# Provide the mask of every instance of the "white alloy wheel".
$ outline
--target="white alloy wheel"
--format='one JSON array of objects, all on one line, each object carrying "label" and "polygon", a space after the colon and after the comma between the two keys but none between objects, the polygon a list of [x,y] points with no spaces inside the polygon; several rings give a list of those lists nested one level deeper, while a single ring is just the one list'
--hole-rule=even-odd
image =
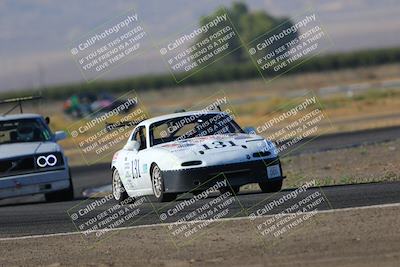
[{"label": "white alloy wheel", "polygon": [[162,193],[162,179],[161,172],[160,168],[156,165],[155,165],[152,171],[152,184],[154,195],[158,198],[160,198]]},{"label": "white alloy wheel", "polygon": [[112,188],[112,192],[115,200],[119,201],[121,199],[122,191],[122,183],[119,174],[117,170],[114,170],[113,175]]}]

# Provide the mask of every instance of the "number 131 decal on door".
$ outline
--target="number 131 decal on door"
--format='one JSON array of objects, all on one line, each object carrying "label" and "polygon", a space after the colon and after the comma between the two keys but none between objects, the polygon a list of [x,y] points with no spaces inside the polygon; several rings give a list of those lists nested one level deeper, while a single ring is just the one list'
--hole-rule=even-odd
[{"label": "number 131 decal on door", "polygon": [[141,177],[140,172],[139,165],[140,167],[139,163],[139,159],[134,159],[132,162],[132,175],[134,179],[139,178]]}]

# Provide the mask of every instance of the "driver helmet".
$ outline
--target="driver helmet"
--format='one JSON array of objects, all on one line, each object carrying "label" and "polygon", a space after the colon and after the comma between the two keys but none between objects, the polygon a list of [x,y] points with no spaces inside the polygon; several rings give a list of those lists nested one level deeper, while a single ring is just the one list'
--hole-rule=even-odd
[{"label": "driver helmet", "polygon": [[18,126],[17,129],[18,139],[21,141],[28,141],[33,140],[34,136],[34,130],[32,126],[30,125],[20,125],[22,126]]}]

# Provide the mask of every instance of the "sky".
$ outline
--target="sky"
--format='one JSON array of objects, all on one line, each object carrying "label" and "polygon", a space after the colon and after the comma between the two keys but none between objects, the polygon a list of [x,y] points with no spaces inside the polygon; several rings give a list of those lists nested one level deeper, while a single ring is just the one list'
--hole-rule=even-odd
[{"label": "sky", "polygon": [[[120,65],[100,78],[105,79],[117,79],[152,73],[166,73],[168,70],[154,44],[182,31],[188,25],[197,25],[200,17],[212,13],[219,5],[229,6],[233,2],[229,0],[201,0],[197,1],[181,0],[136,0],[132,1],[118,0],[93,0],[87,1],[71,0],[67,1],[55,0],[0,0],[0,91],[30,88],[66,83],[86,82],[70,52],[70,44],[107,21],[133,8],[137,13],[144,24],[151,41],[147,45],[146,52],[136,56],[126,63]],[[400,46],[400,0],[354,0],[350,1],[346,0],[250,0],[245,2],[251,10],[263,10],[275,16],[293,17],[308,8],[313,8],[317,13],[334,43],[328,52],[347,51],[362,49]]]}]

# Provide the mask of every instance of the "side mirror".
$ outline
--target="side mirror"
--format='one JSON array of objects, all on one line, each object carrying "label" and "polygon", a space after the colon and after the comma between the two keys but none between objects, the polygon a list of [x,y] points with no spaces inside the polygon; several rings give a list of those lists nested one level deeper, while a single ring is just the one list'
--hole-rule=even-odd
[{"label": "side mirror", "polygon": [[127,143],[124,147],[124,150],[133,151],[138,151],[140,147],[140,143],[134,140],[128,142]]},{"label": "side mirror", "polygon": [[253,134],[253,135],[257,134],[255,128],[253,127],[245,127],[244,129],[245,133],[249,134]]},{"label": "side mirror", "polygon": [[50,118],[49,117],[45,117],[45,121],[48,126],[50,123]]},{"label": "side mirror", "polygon": [[56,142],[67,138],[67,134],[63,131],[56,131],[54,135],[54,138]]}]

